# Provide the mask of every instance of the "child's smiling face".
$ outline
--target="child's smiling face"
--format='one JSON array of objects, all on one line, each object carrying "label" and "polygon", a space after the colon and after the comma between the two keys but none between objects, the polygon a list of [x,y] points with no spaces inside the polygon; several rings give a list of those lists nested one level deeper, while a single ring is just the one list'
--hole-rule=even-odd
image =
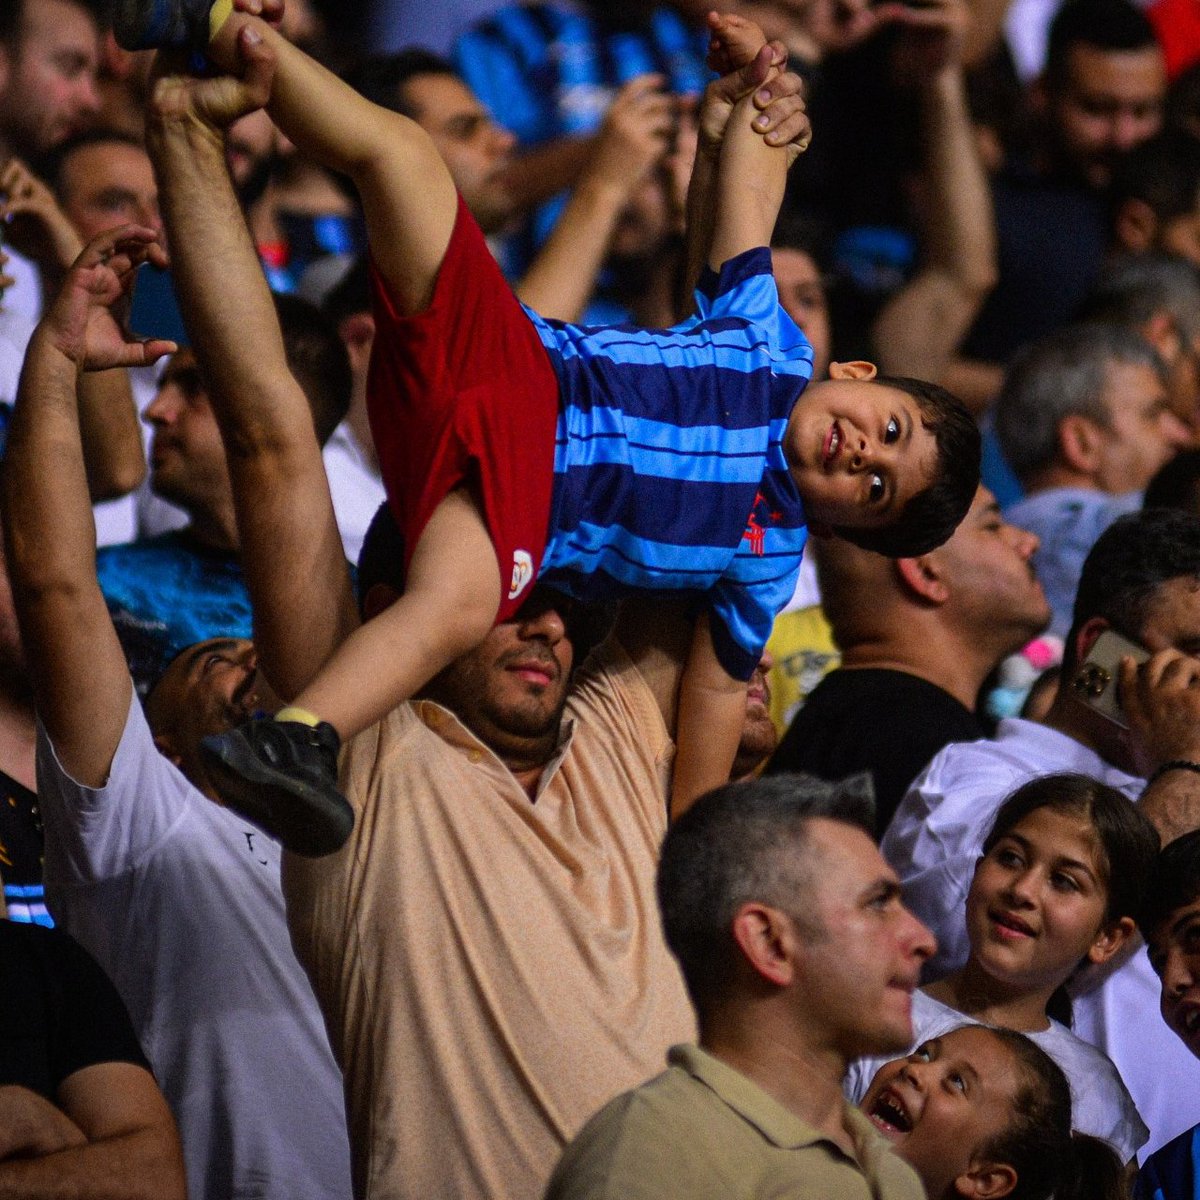
[{"label": "child's smiling face", "polygon": [[866,529],[883,527],[895,521],[911,499],[933,483],[938,462],[935,435],[925,427],[917,400],[904,391],[872,382],[876,369],[868,363],[832,363],[828,380],[810,384],[798,399],[790,418],[784,446],[791,472],[812,524]]}]

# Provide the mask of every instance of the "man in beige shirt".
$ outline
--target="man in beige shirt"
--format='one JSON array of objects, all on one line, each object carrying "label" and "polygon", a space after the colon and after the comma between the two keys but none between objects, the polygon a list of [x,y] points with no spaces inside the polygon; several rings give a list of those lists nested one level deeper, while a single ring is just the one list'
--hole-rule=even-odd
[{"label": "man in beige shirt", "polygon": [[710,792],[673,826],[663,846],[657,889],[668,943],[678,960],[699,1019],[700,1045],[673,1047],[666,1072],[605,1105],[567,1150],[551,1181],[546,1200],[672,1200],[751,1200],[768,1197],[915,1200],[925,1194],[916,1175],[843,1097],[841,1081],[849,1060],[868,1052],[903,1051],[911,1040],[911,995],[934,944],[931,934],[901,905],[898,881],[872,842],[872,809],[842,785],[806,784],[797,777],[777,776]]},{"label": "man in beige shirt", "polygon": [[[668,1046],[695,1034],[683,984],[663,941],[652,890],[658,849],[665,831],[675,694],[689,630],[628,612],[616,634],[573,679],[572,612],[541,592],[430,684],[416,702],[402,706],[345,747],[341,781],[355,811],[355,830],[343,850],[320,861],[290,860],[284,870],[293,943],[312,980],[346,1084],[356,1196],[517,1200],[539,1196],[562,1149],[597,1106],[656,1071]],[[223,162],[224,128],[266,91],[259,63],[243,80],[163,80],[148,125],[180,297],[225,438],[262,668],[284,698],[300,691],[357,622],[311,419],[281,355],[272,306]],[[367,573],[366,614],[393,598],[399,581]]]}]

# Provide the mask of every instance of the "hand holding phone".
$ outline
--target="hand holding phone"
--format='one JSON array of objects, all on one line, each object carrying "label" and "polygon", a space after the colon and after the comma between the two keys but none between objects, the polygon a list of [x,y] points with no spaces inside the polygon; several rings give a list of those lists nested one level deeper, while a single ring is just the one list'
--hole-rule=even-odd
[{"label": "hand holding phone", "polygon": [[1085,659],[1077,668],[1069,684],[1077,698],[1100,715],[1123,728],[1129,727],[1121,706],[1119,669],[1122,658],[1131,657],[1139,665],[1151,657],[1145,648],[1108,628],[1099,635]]}]

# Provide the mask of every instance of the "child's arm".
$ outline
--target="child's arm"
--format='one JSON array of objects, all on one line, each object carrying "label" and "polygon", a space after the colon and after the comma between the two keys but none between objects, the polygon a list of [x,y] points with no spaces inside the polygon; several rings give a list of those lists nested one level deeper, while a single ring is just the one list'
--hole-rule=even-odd
[{"label": "child's arm", "polygon": [[670,803],[671,820],[681,817],[700,795],[728,781],[745,721],[747,683],[731,677],[717,658],[711,635],[710,615],[706,611],[698,618],[680,686],[675,762]]}]

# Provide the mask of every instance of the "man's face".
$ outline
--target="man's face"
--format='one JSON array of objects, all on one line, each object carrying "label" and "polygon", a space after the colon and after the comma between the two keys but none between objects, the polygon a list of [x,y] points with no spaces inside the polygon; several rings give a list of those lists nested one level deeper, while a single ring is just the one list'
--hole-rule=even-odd
[{"label": "man's face", "polygon": [[280,703],[258,670],[254,645],[246,639],[214,638],[190,646],[173,660],[152,692],[147,704],[150,724],[164,753],[171,757],[194,785],[212,795],[198,751],[201,738],[228,730],[260,711],[274,712]]},{"label": "man's face", "polygon": [[1050,97],[1050,112],[1056,136],[1065,158],[1091,188],[1102,189],[1111,182],[1113,166],[1118,159],[1157,132],[1161,126],[1167,78],[1161,52],[1155,46],[1123,51],[1105,50],[1082,43],[1068,50],[1063,81]]},{"label": "man's face", "polygon": [[786,451],[792,475],[811,520],[834,526],[878,528],[894,521],[912,497],[932,484],[937,461],[935,436],[925,426],[917,402],[906,392],[865,379],[845,376],[848,365],[834,363],[830,370],[830,379],[809,384],[794,406],[786,435]]},{"label": "man's face", "polygon": [[781,306],[805,334],[813,349],[813,380],[822,379],[828,369],[831,338],[830,323],[825,286],[816,263],[810,255],[801,250],[786,248],[773,248],[771,252],[772,266]]},{"label": "man's face", "polygon": [[808,910],[796,917],[816,932],[804,939],[800,969],[804,973],[799,993],[805,1021],[831,1047],[848,1059],[905,1049],[912,1042],[911,995],[918,983],[922,965],[937,947],[933,936],[901,903],[898,879],[866,832],[841,822],[816,817],[808,826],[808,853],[812,856],[811,883],[807,890]]},{"label": "man's face", "polygon": [[1157,587],[1146,601],[1141,629],[1136,632],[1136,640],[1152,653],[1167,649],[1174,649],[1191,656],[1200,658],[1200,583],[1188,576],[1169,580]]},{"label": "man's face", "polygon": [[171,360],[163,374],[157,395],[145,411],[144,418],[154,429],[150,450],[151,486],[156,493],[194,514],[227,502],[232,495],[225,455],[216,420],[209,403],[194,356],[190,350],[181,350]]},{"label": "man's face", "polygon": [[730,779],[735,780],[748,776],[774,751],[778,740],[778,735],[770,714],[771,693],[769,682],[769,673],[773,665],[773,657],[765,650],[748,683],[745,718]]},{"label": "man's face", "polygon": [[978,1025],[962,1027],[925,1043],[906,1058],[881,1066],[859,1106],[897,1153],[915,1169],[931,1198],[956,1194],[953,1182],[981,1160],[981,1152],[1008,1128],[1014,1118],[1022,1080],[1013,1055],[995,1035]]},{"label": "man's face", "polygon": [[1172,411],[1166,385],[1153,368],[1141,363],[1112,362],[1107,366],[1103,403],[1109,414],[1108,425],[1098,427],[1099,447],[1093,481],[1100,490],[1115,495],[1144,488],[1158,470],[1188,441],[1189,431]]},{"label": "man's face", "polygon": [[495,626],[478,647],[457,660],[431,681],[422,694],[452,710],[473,733],[509,764],[545,764],[557,744],[573,659],[573,646],[564,616],[566,601],[550,592],[537,589],[513,620]]},{"label": "man's face", "polygon": [[949,590],[948,615],[960,621],[982,641],[997,640],[997,656],[1014,651],[1046,627],[1052,613],[1032,565],[1039,543],[1037,537],[1004,520],[994,496],[981,485],[965,518],[948,541],[929,555]]},{"label": "man's face", "polygon": [[14,151],[27,157],[39,157],[85,126],[101,105],[96,83],[100,41],[98,28],[86,10],[67,0],[25,0],[19,33],[9,53],[0,52],[0,79],[0,128]]},{"label": "man's face", "polygon": [[507,179],[515,138],[511,133],[497,125],[467,86],[453,75],[417,75],[403,84],[404,100],[416,113],[416,121],[432,138],[468,208],[486,234],[503,228],[514,216],[514,198]]},{"label": "man's face", "polygon": [[124,224],[137,224],[161,231],[157,187],[149,157],[138,147],[115,141],[83,146],[71,153],[62,166],[59,193],[59,199],[64,211],[85,242],[108,230]]},{"label": "man's face", "polygon": [[1196,1057],[1200,1058],[1200,897],[1173,912],[1151,933],[1147,947],[1150,962],[1161,981],[1160,1007],[1164,1020]]}]

